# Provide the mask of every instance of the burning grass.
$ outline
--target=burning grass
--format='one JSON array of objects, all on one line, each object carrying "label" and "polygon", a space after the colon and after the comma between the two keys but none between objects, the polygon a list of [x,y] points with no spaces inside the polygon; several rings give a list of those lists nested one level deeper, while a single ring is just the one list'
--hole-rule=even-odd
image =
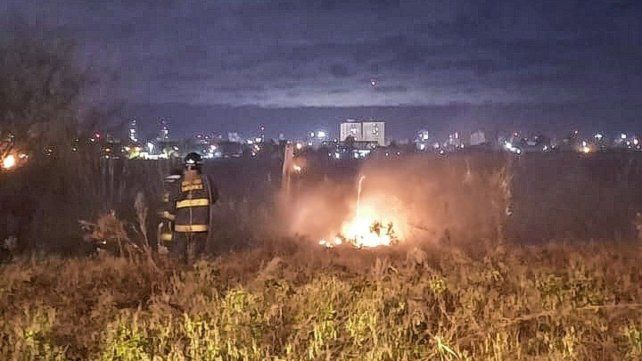
[{"label": "burning grass", "polygon": [[148,260],[132,261],[116,258],[19,261],[0,267],[0,353],[3,359],[88,359],[119,360],[196,359],[206,360],[327,359],[388,360],[419,359],[518,359],[522,358],[635,360],[642,357],[642,284],[641,248],[631,245],[551,245],[531,247],[492,244],[463,247],[433,246],[415,249],[409,245],[371,249],[309,247],[292,239],[202,262],[188,269],[159,260],[152,266]]},{"label": "burning grass", "polygon": [[402,218],[393,216],[389,206],[382,201],[385,199],[382,194],[365,200],[361,200],[362,187],[366,176],[361,176],[358,182],[357,191],[357,195],[352,217],[343,223],[341,230],[336,236],[330,238],[330,241],[323,239],[318,243],[322,246],[332,248],[346,243],[358,248],[372,248],[382,246],[390,246],[399,242],[400,238],[395,231],[394,224],[400,224]]}]

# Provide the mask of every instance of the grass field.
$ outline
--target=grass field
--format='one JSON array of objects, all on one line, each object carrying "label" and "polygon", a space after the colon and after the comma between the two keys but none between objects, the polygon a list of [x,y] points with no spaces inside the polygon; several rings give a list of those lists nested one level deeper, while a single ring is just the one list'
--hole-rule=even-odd
[{"label": "grass field", "polygon": [[472,246],[401,246],[377,250],[322,249],[300,240],[287,239],[197,263],[194,267],[177,266],[165,260],[111,258],[19,260],[0,267],[0,359],[186,360],[336,360],[345,359],[368,360],[511,360],[517,359],[640,360],[642,356],[642,251],[639,245],[617,244],[518,246],[492,243]]}]

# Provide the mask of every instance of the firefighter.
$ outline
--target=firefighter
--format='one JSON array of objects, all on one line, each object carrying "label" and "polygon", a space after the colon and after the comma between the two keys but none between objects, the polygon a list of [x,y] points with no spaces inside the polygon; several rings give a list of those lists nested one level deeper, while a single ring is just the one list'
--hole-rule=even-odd
[{"label": "firefighter", "polygon": [[211,207],[217,200],[218,196],[216,188],[212,186],[209,178],[202,173],[202,157],[197,153],[189,153],[185,158],[183,175],[180,182],[180,187],[175,204],[174,239],[175,255],[183,259],[188,264],[193,262],[195,258],[204,252],[209,233],[211,229]]},{"label": "firefighter", "polygon": [[178,183],[181,177],[182,171],[177,170],[164,178],[163,185],[162,206],[159,214],[161,221],[158,227],[158,241],[159,251],[163,249],[162,254],[173,248],[172,244],[173,238],[175,215],[175,202],[179,192]]}]

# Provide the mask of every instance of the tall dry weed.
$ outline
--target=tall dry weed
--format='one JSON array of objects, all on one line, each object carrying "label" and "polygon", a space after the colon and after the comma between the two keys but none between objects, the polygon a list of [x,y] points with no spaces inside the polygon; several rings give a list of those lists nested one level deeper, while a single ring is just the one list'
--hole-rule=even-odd
[{"label": "tall dry weed", "polygon": [[0,267],[0,357],[7,360],[21,357],[120,360],[160,359],[291,360],[325,359],[398,360],[430,359],[459,360],[568,359],[638,359],[642,348],[642,301],[640,251],[637,246],[620,244],[516,246],[504,243],[487,249],[432,246],[424,248],[361,250],[337,248],[326,250],[284,241],[283,248],[276,242],[268,247],[232,253],[211,262],[202,261],[190,268],[168,264],[156,267],[141,259],[111,258],[68,260],[17,261]]}]

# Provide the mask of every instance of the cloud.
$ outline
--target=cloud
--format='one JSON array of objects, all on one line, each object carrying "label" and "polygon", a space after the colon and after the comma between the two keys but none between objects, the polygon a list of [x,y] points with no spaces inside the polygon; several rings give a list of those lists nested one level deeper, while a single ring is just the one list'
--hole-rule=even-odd
[{"label": "cloud", "polygon": [[329,73],[333,76],[337,78],[343,78],[347,77],[351,74],[347,67],[343,64],[335,63],[330,66]]},{"label": "cloud", "polygon": [[[56,30],[76,37],[90,61],[103,62],[121,72],[118,94],[127,101],[141,97],[153,103],[252,105],[275,107],[336,106],[440,105],[454,103],[484,104],[488,102],[520,104],[538,102],[587,100],[602,96],[614,98],[642,96],[642,67],[640,46],[642,6],[640,2],[595,0],[579,2],[487,1],[460,0],[424,1],[325,1],[315,2],[293,1],[161,1],[66,1],[8,0],[6,8],[22,14],[33,26]],[[380,79],[381,86],[373,90],[369,85],[370,78]]]},{"label": "cloud", "polygon": [[389,93],[404,93],[408,91],[408,87],[401,85],[385,85],[383,86],[378,86],[374,88],[375,93],[376,92]]}]

